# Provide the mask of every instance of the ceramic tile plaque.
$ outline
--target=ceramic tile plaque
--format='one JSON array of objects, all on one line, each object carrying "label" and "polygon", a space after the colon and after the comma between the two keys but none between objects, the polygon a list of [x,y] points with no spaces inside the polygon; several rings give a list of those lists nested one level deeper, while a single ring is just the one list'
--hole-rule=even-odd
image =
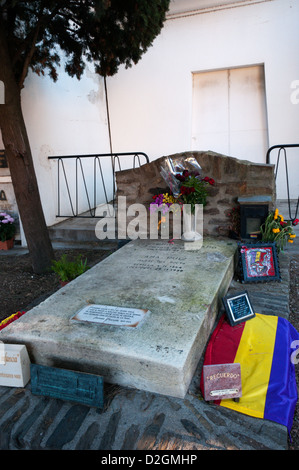
[{"label": "ceramic tile plaque", "polygon": [[71,319],[73,321],[105,325],[110,325],[122,327],[137,327],[144,318],[148,311],[149,310],[141,309],[129,308],[113,306],[101,305],[92,304],[85,307],[75,314]]},{"label": "ceramic tile plaque", "polygon": [[210,401],[226,399],[237,399],[242,396],[241,375],[240,363],[232,363],[230,364],[223,364],[207,365],[203,366],[204,392],[204,397],[206,401]]}]

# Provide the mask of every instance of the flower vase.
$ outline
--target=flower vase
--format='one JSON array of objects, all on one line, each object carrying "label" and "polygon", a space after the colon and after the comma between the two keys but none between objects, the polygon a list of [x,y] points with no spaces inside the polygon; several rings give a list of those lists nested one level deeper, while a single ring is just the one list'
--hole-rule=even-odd
[{"label": "flower vase", "polygon": [[183,215],[183,233],[181,239],[186,242],[198,241],[202,239],[202,235],[199,233],[200,217],[200,213],[198,205],[195,206],[195,210],[191,212],[191,207],[187,207],[187,209],[185,204],[184,206]]},{"label": "flower vase", "polygon": [[0,241],[0,250],[9,250],[13,248],[14,244],[14,240],[13,238],[8,240],[2,241]]}]

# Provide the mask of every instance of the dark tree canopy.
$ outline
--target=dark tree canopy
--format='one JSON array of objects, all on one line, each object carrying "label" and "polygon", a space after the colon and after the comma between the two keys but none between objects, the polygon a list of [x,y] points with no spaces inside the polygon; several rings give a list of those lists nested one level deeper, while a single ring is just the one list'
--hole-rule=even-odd
[{"label": "dark tree canopy", "polygon": [[127,67],[137,62],[152,43],[154,39],[161,31],[170,0],[37,0],[30,1],[13,0],[0,0],[0,79],[5,89],[5,103],[0,105],[0,127],[17,203],[31,258],[33,269],[36,273],[43,272],[50,267],[54,255],[43,213],[30,145],[24,120],[21,103],[21,92],[29,69],[38,74],[49,74],[52,79],[56,81],[61,55],[65,60],[65,70],[71,77],[81,78],[87,60],[94,63],[96,72],[104,76],[114,75],[122,63]]},{"label": "dark tree canopy", "polygon": [[60,63],[60,49],[67,57],[65,69],[70,76],[75,76],[79,79],[83,72],[86,60],[94,62],[96,70],[102,76],[114,75],[122,63],[127,67],[136,64],[162,29],[170,0],[82,0],[76,1],[50,0],[23,1],[19,0],[0,0],[0,16],[1,28],[4,28],[15,75],[18,85],[22,87],[28,72],[29,66],[35,73],[42,74],[48,73],[53,80],[57,80],[57,67]]}]

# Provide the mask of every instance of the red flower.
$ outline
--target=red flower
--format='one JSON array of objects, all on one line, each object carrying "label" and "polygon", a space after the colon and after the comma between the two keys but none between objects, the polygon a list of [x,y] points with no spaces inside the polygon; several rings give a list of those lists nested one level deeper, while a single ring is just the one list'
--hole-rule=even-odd
[{"label": "red flower", "polygon": [[299,219],[295,219],[292,223],[293,227],[294,226],[298,225],[299,221]]},{"label": "red flower", "polygon": [[175,175],[176,179],[177,179],[182,182],[184,182],[186,178],[182,175],[178,174]]},{"label": "red flower", "polygon": [[195,192],[195,188],[193,187],[189,187],[181,186],[181,194],[184,195],[188,195],[193,192]]},{"label": "red flower", "polygon": [[215,183],[214,179],[209,177],[206,177],[202,180],[206,182],[207,182],[212,185],[216,184]]}]

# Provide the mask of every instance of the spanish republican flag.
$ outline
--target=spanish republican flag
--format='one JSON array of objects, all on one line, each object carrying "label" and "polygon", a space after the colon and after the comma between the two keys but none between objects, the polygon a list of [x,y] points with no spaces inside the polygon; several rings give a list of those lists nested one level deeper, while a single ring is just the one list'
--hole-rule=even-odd
[{"label": "spanish republican flag", "polygon": [[[283,318],[277,316],[256,314],[255,318],[231,327],[224,314],[212,334],[205,353],[204,365],[235,363],[240,363],[241,367],[242,396],[238,402],[230,399],[214,402],[222,406],[251,416],[270,420],[286,426],[290,433],[297,399],[297,391],[295,371],[295,363],[299,362],[296,356],[296,349],[299,344],[299,334],[291,324]],[[201,382],[201,389],[203,393],[203,376]]]}]

